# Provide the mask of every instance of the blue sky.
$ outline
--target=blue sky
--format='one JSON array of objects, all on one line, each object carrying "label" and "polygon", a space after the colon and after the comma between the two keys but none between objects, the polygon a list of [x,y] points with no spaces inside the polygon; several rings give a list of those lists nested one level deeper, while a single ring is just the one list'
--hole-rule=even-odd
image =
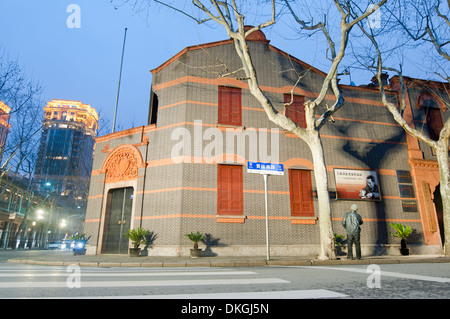
[{"label": "blue sky", "polygon": [[[129,6],[123,6],[116,10],[109,0],[1,0],[0,6],[0,50],[13,59],[17,59],[28,75],[44,86],[43,100],[60,99],[77,100],[89,104],[98,110],[102,117],[109,119],[109,126],[103,134],[111,132],[116,98],[124,34],[124,28],[128,28],[117,120],[117,127],[123,129],[147,124],[149,94],[151,83],[151,69],[155,68],[186,47],[191,45],[227,39],[227,35],[223,29],[198,25],[188,18],[166,9],[155,8],[151,15],[133,13]],[[295,50],[298,45],[292,47],[292,42],[274,32],[265,31],[272,44],[321,69],[315,58],[317,51]],[[81,10],[81,28],[68,28],[66,21],[72,13],[66,10],[70,4],[77,4]]]},{"label": "blue sky", "polygon": [[[151,75],[150,70],[157,67],[187,46],[229,38],[223,29],[200,26],[188,18],[167,9],[155,9],[150,15],[133,13],[129,6],[124,6],[116,10],[109,0],[3,0],[0,5],[0,49],[12,59],[16,59],[28,74],[44,86],[42,100],[59,99],[70,99],[82,101],[97,109],[102,117],[109,119],[108,127],[102,134],[111,132],[118,85],[120,62],[122,52],[124,29],[128,28],[126,47],[122,78],[116,131],[146,124],[147,120]],[[282,22],[271,30],[265,30],[266,35],[273,45],[322,70],[327,70],[324,52],[319,49],[322,44],[316,39],[298,41],[293,34],[286,22]],[[66,10],[70,4],[77,4],[81,10],[81,28],[69,28],[66,22],[71,13]],[[349,77],[343,76],[341,83],[349,83]],[[290,36],[282,35],[283,30],[290,29]],[[357,77],[353,75],[352,80],[359,84]],[[362,81],[367,84],[369,76]]]},{"label": "blue sky", "polygon": [[[38,1],[26,0],[3,1],[0,4],[0,49],[12,59],[16,59],[30,77],[40,82],[44,87],[43,100],[58,99],[68,99],[79,100],[94,107],[105,117],[109,117],[111,126],[106,133],[111,132],[113,115],[116,99],[125,26],[128,28],[125,54],[122,77],[117,123],[122,129],[146,124],[151,80],[150,70],[158,66],[185,47],[203,41],[208,42],[222,39],[213,32],[199,36],[196,24],[179,17],[176,24],[173,18],[166,15],[155,15],[148,19],[144,16],[136,15],[127,6],[116,10],[107,0],[42,0]],[[68,28],[66,22],[71,13],[66,8],[73,3],[79,5],[81,12],[81,28]]]}]

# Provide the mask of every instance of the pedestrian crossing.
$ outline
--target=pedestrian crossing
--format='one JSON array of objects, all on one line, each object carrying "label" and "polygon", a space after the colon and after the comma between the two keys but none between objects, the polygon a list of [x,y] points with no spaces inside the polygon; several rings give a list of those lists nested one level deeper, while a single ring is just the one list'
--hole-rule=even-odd
[{"label": "pedestrian crossing", "polygon": [[181,270],[173,268],[101,268],[81,267],[74,265],[66,267],[53,266],[20,265],[13,267],[0,267],[0,298],[36,298],[51,299],[55,298],[98,299],[217,299],[296,299],[339,298],[345,295],[326,290],[288,290],[290,281],[282,278],[265,276],[255,271],[225,268],[185,268]]}]

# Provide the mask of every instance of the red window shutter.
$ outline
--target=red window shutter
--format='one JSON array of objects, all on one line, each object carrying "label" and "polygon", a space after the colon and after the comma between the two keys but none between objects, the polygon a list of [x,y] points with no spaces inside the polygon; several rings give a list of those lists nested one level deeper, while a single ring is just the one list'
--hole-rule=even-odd
[{"label": "red window shutter", "polygon": [[243,215],[243,179],[242,166],[226,165],[218,165],[218,215]]},{"label": "red window shutter", "polygon": [[242,126],[242,114],[241,93],[241,89],[237,88],[225,87],[219,87],[218,120],[219,124],[227,125]]},{"label": "red window shutter", "polygon": [[[303,128],[306,128],[306,120],[304,104],[304,96],[294,95],[293,94],[292,98],[290,94],[285,94],[284,97],[284,103],[291,103],[291,104],[287,105],[286,106],[285,113],[286,117],[290,118],[293,121],[298,125]],[[292,104],[291,102],[291,98],[292,100]]]},{"label": "red window shutter", "polygon": [[291,216],[314,216],[314,209],[312,187],[311,176],[310,171],[298,170],[289,170],[290,193],[291,209]]},{"label": "red window shutter", "polygon": [[428,128],[429,136],[432,139],[436,141],[439,139],[439,135],[441,130],[443,126],[442,120],[439,108],[435,108],[427,107],[426,109],[425,107],[426,116],[426,120]]}]

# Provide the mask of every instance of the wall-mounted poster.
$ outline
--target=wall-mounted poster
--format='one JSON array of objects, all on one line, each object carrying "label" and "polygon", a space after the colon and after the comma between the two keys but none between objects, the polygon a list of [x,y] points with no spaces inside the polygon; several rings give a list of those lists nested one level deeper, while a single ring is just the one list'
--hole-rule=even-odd
[{"label": "wall-mounted poster", "polygon": [[380,200],[381,196],[379,187],[379,183],[377,175],[375,171],[346,169],[334,169],[334,172],[336,184],[337,199],[366,200]]}]

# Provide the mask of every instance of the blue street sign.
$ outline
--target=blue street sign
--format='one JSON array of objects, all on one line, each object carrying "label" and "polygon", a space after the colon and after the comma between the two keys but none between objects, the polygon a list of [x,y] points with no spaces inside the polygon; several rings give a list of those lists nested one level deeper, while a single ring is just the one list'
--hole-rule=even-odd
[{"label": "blue street sign", "polygon": [[254,173],[272,175],[284,175],[284,168],[283,164],[270,163],[252,162],[248,162],[247,165],[248,173]]}]

